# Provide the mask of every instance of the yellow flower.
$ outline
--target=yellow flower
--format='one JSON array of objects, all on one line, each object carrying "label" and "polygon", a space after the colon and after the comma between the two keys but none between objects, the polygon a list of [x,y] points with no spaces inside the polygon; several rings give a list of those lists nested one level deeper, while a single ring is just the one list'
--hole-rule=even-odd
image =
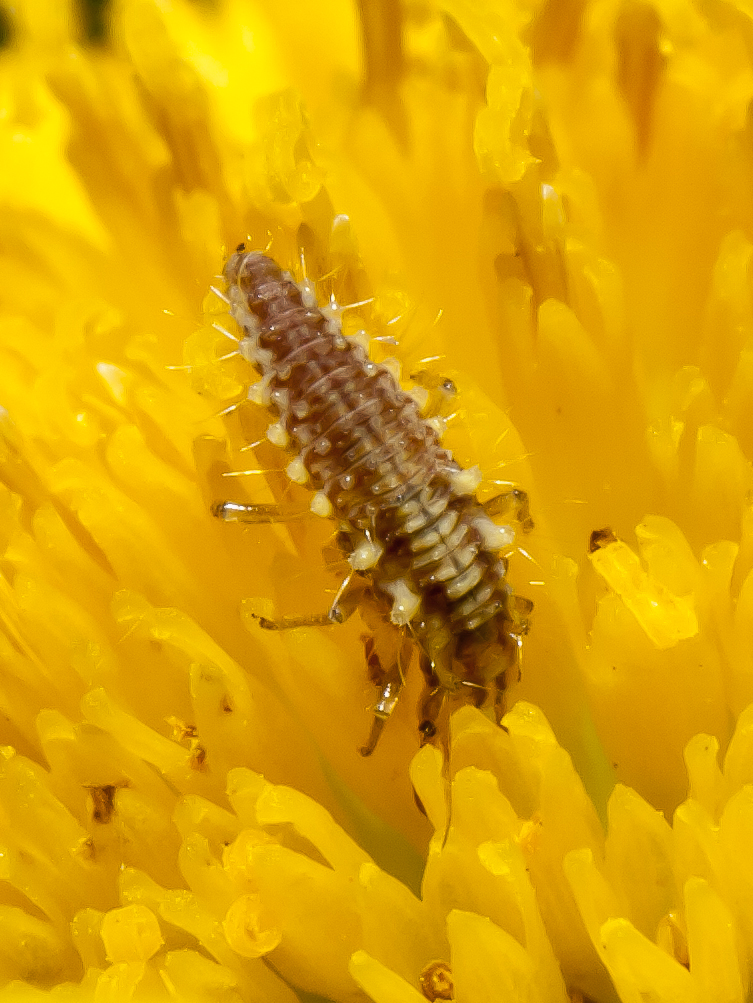
[{"label": "yellow flower", "polygon": [[[752,19],[743,3],[656,0],[364,2],[114,0],[105,44],[87,41],[72,3],[22,0],[2,5],[10,36],[0,55],[0,540],[0,999],[413,1002],[453,997],[461,1003],[743,1002],[753,964],[753,483],[753,301]],[[415,670],[374,757],[361,759],[374,694],[364,667],[360,624],[276,634],[259,630],[253,614],[270,607],[289,614],[325,611],[340,580],[326,519],[256,527],[222,524],[209,515],[218,500],[309,500],[282,475],[289,457],[263,439],[269,415],[245,399],[253,374],[221,329],[230,324],[221,298],[210,292],[228,249],[245,239],[316,282],[318,298],[354,304],[344,315],[346,334],[367,330],[374,356],[452,379],[460,388],[445,440],[463,465],[481,465],[483,498],[510,480],[529,490],[536,527],[510,561],[509,581],[535,604],[519,682],[512,681],[504,730],[469,706],[453,717],[450,814],[440,752],[417,747]]]}]

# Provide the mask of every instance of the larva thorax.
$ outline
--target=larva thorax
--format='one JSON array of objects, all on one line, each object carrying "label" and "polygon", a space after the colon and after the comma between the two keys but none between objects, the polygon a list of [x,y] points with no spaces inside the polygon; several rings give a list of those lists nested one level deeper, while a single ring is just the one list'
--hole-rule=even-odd
[{"label": "larva thorax", "polygon": [[224,271],[231,314],[242,329],[241,351],[262,377],[254,394],[278,415],[268,437],[293,455],[288,476],[314,490],[313,511],[334,517],[340,527],[338,539],[354,571],[367,580],[370,596],[396,627],[406,627],[422,649],[424,673],[444,692],[465,684],[484,691],[489,682],[505,672],[498,657],[504,652],[508,663],[513,621],[502,553],[513,550],[515,535],[511,526],[496,527],[474,495],[480,479],[476,470],[463,470],[440,444],[436,429],[420,416],[419,406],[387,368],[372,361],[361,345],[343,336],[336,316],[320,309],[307,285],[301,287],[268,256],[239,249],[228,261]]}]

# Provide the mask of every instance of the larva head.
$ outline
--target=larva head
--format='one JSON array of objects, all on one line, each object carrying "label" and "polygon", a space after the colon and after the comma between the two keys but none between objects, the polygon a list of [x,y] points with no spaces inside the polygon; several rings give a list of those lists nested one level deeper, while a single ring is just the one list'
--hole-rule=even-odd
[{"label": "larva head", "polygon": [[233,315],[242,326],[247,326],[246,321],[251,316],[263,323],[272,323],[291,308],[302,306],[300,290],[288,273],[283,271],[275,261],[262,252],[245,250],[245,244],[240,244],[226,262],[223,272]]},{"label": "larva head", "polygon": [[289,278],[274,260],[262,252],[247,250],[245,244],[241,243],[236,248],[234,253],[230,255],[223,269],[223,275],[229,285],[238,285],[242,288],[251,289],[264,282],[285,282]]}]

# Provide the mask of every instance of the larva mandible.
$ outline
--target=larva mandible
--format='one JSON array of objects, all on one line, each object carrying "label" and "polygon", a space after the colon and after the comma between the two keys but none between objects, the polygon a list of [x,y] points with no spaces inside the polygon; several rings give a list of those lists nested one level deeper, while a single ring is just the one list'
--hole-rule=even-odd
[{"label": "larva mandible", "polygon": [[[369,756],[397,702],[411,648],[417,647],[425,685],[418,709],[422,744],[436,736],[438,718],[453,698],[483,706],[492,692],[497,721],[502,715],[506,671],[515,663],[532,603],[513,594],[506,580],[507,556],[515,547],[515,523],[524,530],[532,528],[526,493],[514,488],[482,504],[475,497],[480,478],[477,468],[463,469],[441,445],[436,428],[421,417],[418,405],[387,368],[372,361],[362,346],[342,334],[338,320],[318,307],[309,283],[298,284],[266,253],[247,251],[241,243],[223,268],[229,312],[242,330],[240,351],[262,377],[248,395],[268,406],[277,418],[268,431],[269,439],[292,454],[287,476],[312,490],[311,511],[337,521],[337,541],[351,567],[330,609],[322,615],[259,620],[264,629],[340,624],[358,608],[366,618],[376,615],[403,635],[392,664],[383,665],[372,638],[366,640],[366,661],[378,691],[371,734],[361,753]],[[281,507],[224,501],[214,505],[213,514],[227,521],[267,522],[287,517]],[[502,514],[511,521],[499,527],[491,517]]]}]

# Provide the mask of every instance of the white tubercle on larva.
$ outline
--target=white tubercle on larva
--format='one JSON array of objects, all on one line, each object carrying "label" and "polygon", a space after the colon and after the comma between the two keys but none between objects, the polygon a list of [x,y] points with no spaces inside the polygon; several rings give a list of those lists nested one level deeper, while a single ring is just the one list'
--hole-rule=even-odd
[{"label": "white tubercle on larva", "polygon": [[267,407],[270,403],[270,394],[269,387],[272,377],[270,373],[254,384],[249,385],[247,393],[247,399],[252,402]]},{"label": "white tubercle on larva", "polygon": [[488,516],[480,516],[473,520],[473,524],[481,536],[484,548],[490,551],[502,550],[512,546],[515,539],[515,533],[513,527],[507,525],[497,526]]},{"label": "white tubercle on larva", "polygon": [[426,420],[426,424],[433,428],[440,440],[446,432],[447,424],[446,419],[440,416],[436,416]]},{"label": "white tubercle on larva", "polygon": [[314,494],[310,504],[310,510],[315,514],[324,518],[330,518],[333,512],[333,508],[330,500],[323,491],[319,491]]},{"label": "white tubercle on larva", "polygon": [[375,566],[378,562],[384,550],[384,547],[368,538],[364,538],[358,545],[348,559],[351,566],[354,570],[360,571],[369,569]]},{"label": "white tubercle on larva", "polygon": [[239,343],[239,350],[242,357],[251,364],[264,369],[268,367],[271,363],[273,358],[273,353],[269,350],[260,348],[258,341],[258,334],[254,332],[250,332],[243,337]]},{"label": "white tubercle on larva", "polygon": [[467,469],[462,469],[452,474],[450,480],[453,493],[457,495],[474,495],[482,480],[482,475],[479,467],[475,466]]},{"label": "white tubercle on larva", "polygon": [[252,334],[243,337],[239,343],[239,350],[242,357],[247,361],[253,364],[256,360],[258,348],[258,337]]},{"label": "white tubercle on larva", "polygon": [[325,319],[325,330],[332,335],[338,335],[341,331],[341,322],[342,310],[333,297],[329,303],[319,307],[321,313]]},{"label": "white tubercle on larva", "polygon": [[289,391],[285,389],[276,388],[270,392],[270,402],[278,408],[282,412],[287,411],[289,406]]},{"label": "white tubercle on larva", "polygon": [[400,382],[402,370],[402,366],[399,360],[394,357],[386,357],[380,364],[383,368],[387,369],[398,383]]},{"label": "white tubercle on larva", "polygon": [[349,342],[360,346],[365,352],[369,352],[370,342],[370,336],[365,330],[361,329],[348,337]]},{"label": "white tubercle on larva", "polygon": [[416,385],[408,391],[410,396],[416,401],[421,411],[425,409],[429,401],[430,396],[429,392],[426,388]]},{"label": "white tubercle on larva", "polygon": [[308,479],[308,473],[304,464],[300,457],[295,457],[286,468],[286,473],[289,479],[294,482],[302,485],[306,483]]},{"label": "white tubercle on larva", "polygon": [[255,344],[259,333],[259,320],[248,308],[238,287],[233,286],[228,290],[230,301],[230,314],[236,322],[246,333],[246,337],[241,339],[240,348],[244,354],[244,340]]},{"label": "white tubercle on larva", "polygon": [[266,434],[270,442],[279,447],[284,448],[288,444],[289,438],[288,434],[284,426],[280,423],[274,423],[268,427]]},{"label": "white tubercle on larva", "polygon": [[390,614],[390,621],[397,626],[406,626],[417,612],[420,605],[420,598],[411,591],[404,579],[398,579],[394,582],[384,583],[381,587],[391,595],[394,601]]}]

